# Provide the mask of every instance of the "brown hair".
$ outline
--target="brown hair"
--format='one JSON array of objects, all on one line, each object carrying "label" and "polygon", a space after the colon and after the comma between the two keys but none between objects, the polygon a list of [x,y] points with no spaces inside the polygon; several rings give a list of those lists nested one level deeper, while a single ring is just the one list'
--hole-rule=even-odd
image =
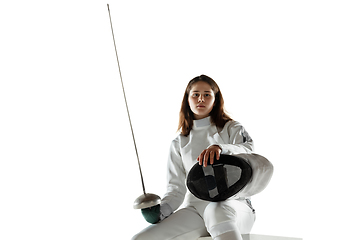
[{"label": "brown hair", "polygon": [[213,108],[211,112],[210,111],[211,122],[215,124],[218,128],[223,128],[227,121],[232,120],[230,116],[225,112],[224,105],[224,101],[220,89],[215,81],[211,78],[205,75],[201,75],[192,79],[188,84],[186,89],[184,95],[179,115],[179,120],[178,131],[181,130],[181,135],[188,136],[193,126],[194,115],[190,108],[188,100],[191,89],[194,84],[201,81],[209,84],[215,95],[215,100]]}]

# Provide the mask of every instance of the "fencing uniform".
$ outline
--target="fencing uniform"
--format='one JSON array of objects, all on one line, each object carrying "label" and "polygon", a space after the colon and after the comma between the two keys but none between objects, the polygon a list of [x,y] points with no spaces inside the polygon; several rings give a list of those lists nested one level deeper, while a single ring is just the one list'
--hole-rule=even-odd
[{"label": "fencing uniform", "polygon": [[[169,216],[159,223],[150,226],[133,237],[133,240],[194,240],[202,236],[211,235],[213,239],[222,240],[221,235],[228,233],[234,234],[241,239],[241,234],[249,233],[255,220],[255,214],[250,204],[249,200],[235,195],[225,201],[219,202],[210,202],[199,199],[186,190],[186,178],[190,170],[197,162],[197,158],[203,150],[213,145],[217,145],[222,149],[221,154],[230,154],[251,153],[253,149],[253,142],[251,138],[240,123],[235,121],[228,121],[222,129],[218,129],[215,125],[211,123],[210,117],[198,120],[194,120],[193,128],[188,136],[180,135],[172,141],[168,161],[167,191],[161,202],[162,215]],[[183,208],[175,212],[182,204]]]}]

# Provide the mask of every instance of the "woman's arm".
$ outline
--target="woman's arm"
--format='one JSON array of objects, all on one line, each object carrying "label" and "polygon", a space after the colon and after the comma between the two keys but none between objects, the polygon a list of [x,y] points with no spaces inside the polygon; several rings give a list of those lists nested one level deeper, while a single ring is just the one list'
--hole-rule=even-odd
[{"label": "woman's arm", "polygon": [[206,149],[202,151],[202,152],[197,159],[200,165],[204,165],[205,168],[208,163],[213,164],[215,159],[218,160],[220,156],[220,153],[230,155],[234,154],[247,153],[251,153],[254,149],[253,145],[253,141],[245,129],[240,123],[235,121],[232,121],[227,123],[219,134],[226,143],[221,143],[214,144],[210,146]]},{"label": "woman's arm", "polygon": [[177,137],[176,139],[172,141],[168,161],[167,185],[167,191],[163,199],[161,204],[166,207],[170,207],[169,211],[169,215],[174,211],[182,204],[186,193],[185,178],[186,174],[183,165],[180,150],[179,141]]},{"label": "woman's arm", "polygon": [[231,155],[231,154],[250,153],[254,150],[254,146],[252,138],[249,135],[245,129],[240,123],[235,121],[232,121],[227,124],[226,124],[224,128],[221,132],[220,135],[224,135],[223,140],[225,137],[225,135],[228,135],[229,142],[224,144],[218,144],[218,146],[222,149],[221,153]]}]

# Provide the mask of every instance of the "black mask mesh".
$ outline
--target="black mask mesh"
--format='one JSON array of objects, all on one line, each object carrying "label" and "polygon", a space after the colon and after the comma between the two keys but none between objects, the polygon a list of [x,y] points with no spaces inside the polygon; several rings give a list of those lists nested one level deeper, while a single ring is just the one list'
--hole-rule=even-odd
[{"label": "black mask mesh", "polygon": [[219,160],[215,160],[214,165],[208,165],[206,168],[198,164],[195,164],[190,171],[187,180],[187,186],[190,192],[199,199],[216,202],[219,201],[223,201],[240,191],[251,179],[252,175],[252,171],[251,167],[246,160],[238,156],[226,155],[221,154]]}]

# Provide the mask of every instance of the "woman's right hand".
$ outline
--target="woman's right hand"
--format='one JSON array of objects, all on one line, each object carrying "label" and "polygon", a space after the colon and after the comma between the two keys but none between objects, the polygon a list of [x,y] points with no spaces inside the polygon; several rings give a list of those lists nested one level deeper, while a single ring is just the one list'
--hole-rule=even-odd
[{"label": "woman's right hand", "polygon": [[202,165],[207,168],[208,162],[212,165],[214,163],[214,159],[219,160],[220,158],[220,154],[222,150],[218,145],[213,145],[208,148],[202,151],[202,153],[198,156],[197,160],[199,163],[199,165]]}]

